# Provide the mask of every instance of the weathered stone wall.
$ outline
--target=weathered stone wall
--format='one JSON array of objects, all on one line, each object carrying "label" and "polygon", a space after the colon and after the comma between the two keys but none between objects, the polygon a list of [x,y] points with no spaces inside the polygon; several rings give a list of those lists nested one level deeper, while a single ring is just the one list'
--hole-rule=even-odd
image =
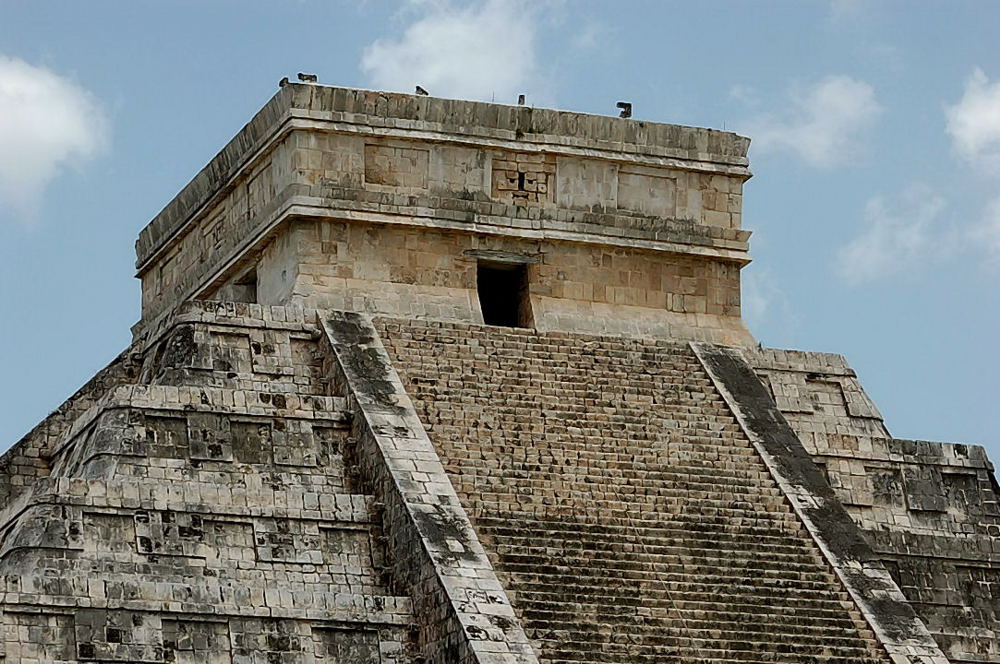
[{"label": "weathered stone wall", "polygon": [[51,451],[51,472],[0,509],[0,590],[4,599],[0,621],[0,644],[9,662],[177,662],[221,664],[343,662],[410,662],[412,609],[409,597],[394,589],[385,555],[380,510],[353,472],[349,417],[343,397],[329,396],[316,343],[316,329],[303,320],[301,310],[270,310],[266,321],[258,305],[190,307],[185,321],[176,321],[147,349],[140,379],[105,390],[86,412],[78,414]]},{"label": "weathered stone wall", "polygon": [[0,506],[17,499],[22,492],[31,488],[38,479],[48,477],[51,471],[51,455],[79,418],[96,405],[99,400],[116,387],[134,382],[139,372],[139,357],[134,349],[127,349],[76,392],[0,457]]},{"label": "weathered stone wall", "polygon": [[349,222],[317,222],[300,220],[269,244],[259,264],[258,298],[280,293],[285,300],[310,308],[368,312],[408,317],[483,322],[476,286],[478,259],[493,254],[518,254],[528,261],[528,289],[535,328],[709,340],[739,344],[749,337],[739,315],[739,267],[731,263],[613,247],[598,248],[566,242],[539,241]]},{"label": "weathered stone wall", "polygon": [[[143,232],[137,245],[139,272],[143,282],[143,319],[135,331],[141,334],[180,303],[190,298],[243,299],[238,283],[255,270],[258,301],[271,305],[290,302],[301,267],[288,261],[289,221],[298,218],[448,230],[479,237],[498,236],[525,242],[572,241],[640,255],[659,252],[663,263],[705,263],[684,277],[709,278],[709,286],[678,283],[635,284],[639,277],[617,274],[611,285],[618,291],[609,295],[583,287],[570,297],[587,305],[553,303],[544,328],[709,339],[725,343],[752,343],[750,335],[739,322],[699,320],[695,316],[738,316],[738,271],[746,261],[747,232],[740,230],[742,185],[746,178],[745,139],[719,132],[564,113],[441,100],[423,101],[406,97],[294,85],[295,92],[282,92],[262,112],[273,124],[269,139],[258,116],[235,141],[246,150],[242,167],[235,164],[239,150],[229,145],[213,162],[220,161],[215,178],[202,174]],[[432,309],[444,306],[435,292],[399,288],[391,280],[383,286],[391,299],[401,296]],[[694,328],[727,328],[724,336],[689,335]],[[606,327],[579,327],[584,317],[601,320]],[[342,291],[323,294],[343,303]],[[686,314],[664,319],[657,311]],[[378,310],[406,316],[404,309]],[[618,273],[638,271],[626,265]]]},{"label": "weathered stone wall", "polygon": [[152,318],[167,309],[181,303],[201,284],[211,270],[219,269],[237,253],[245,249],[248,240],[253,239],[253,230],[273,218],[286,195],[286,190],[296,179],[297,164],[293,162],[294,146],[286,139],[274,145],[263,155],[251,163],[224,188],[206,208],[197,213],[198,223],[185,227],[154,266],[141,272],[143,318]]},{"label": "weathered stone wall", "polygon": [[778,407],[791,425],[810,454],[819,457],[850,457],[871,447],[872,440],[888,438],[889,434],[878,410],[862,388],[855,373],[842,356],[834,354],[774,349],[747,349],[745,354],[771,393]]},{"label": "weathered stone wall", "polygon": [[324,86],[291,84],[283,87],[225,148],[214,158],[142,232],[136,245],[140,266],[163,248],[215,191],[225,187],[250,153],[263,147],[288,120],[309,120],[298,124],[303,127],[323,127],[344,132],[402,138],[419,133],[421,140],[450,138],[452,142],[475,145],[487,143],[506,150],[519,145],[521,150],[553,147],[572,154],[607,157],[614,155],[626,160],[648,160],[656,163],[679,165],[702,162],[704,169],[746,176],[748,139],[728,132],[620,119],[579,113]]},{"label": "weathered stone wall", "polygon": [[457,491],[486,545],[542,661],[561,662],[886,662],[887,657],[687,345],[534,332],[471,325],[384,320],[384,337]]},{"label": "weathered stone wall", "polygon": [[946,654],[954,662],[1000,662],[1000,588],[1000,497],[993,469],[983,448],[976,446],[892,439],[879,414],[843,357],[830,354],[768,349],[746,352],[786,418],[827,476],[829,483]]}]

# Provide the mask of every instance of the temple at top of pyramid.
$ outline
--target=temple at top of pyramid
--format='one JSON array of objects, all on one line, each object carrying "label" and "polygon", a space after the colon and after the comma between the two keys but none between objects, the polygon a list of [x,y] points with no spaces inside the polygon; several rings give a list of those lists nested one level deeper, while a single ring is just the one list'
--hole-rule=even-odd
[{"label": "temple at top of pyramid", "polygon": [[[753,342],[739,314],[739,268],[747,262],[747,232],[740,229],[742,183],[749,177],[746,139],[731,133],[550,110],[311,85],[286,85],[141,233],[136,248],[144,301],[141,330],[190,299],[219,299],[480,323],[509,318],[539,331],[567,331],[748,344]],[[476,284],[505,294],[484,300]]]},{"label": "temple at top of pyramid", "polygon": [[740,215],[749,140],[731,133],[566,112],[303,84],[287,84],[142,232],[136,245],[143,306],[131,346],[0,458],[0,659],[11,662],[135,662],[191,664],[635,664],[931,664],[1000,662],[1000,492],[983,447],[894,439],[844,357],[758,347],[741,319],[739,276],[750,258]]}]

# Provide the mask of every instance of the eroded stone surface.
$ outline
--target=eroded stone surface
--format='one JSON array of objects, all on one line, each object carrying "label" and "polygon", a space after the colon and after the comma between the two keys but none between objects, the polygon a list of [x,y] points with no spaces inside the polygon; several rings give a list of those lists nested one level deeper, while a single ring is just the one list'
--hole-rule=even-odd
[{"label": "eroded stone surface", "polygon": [[[740,317],[740,269],[749,261],[741,214],[748,140],[731,133],[574,113],[291,83],[283,88],[151,223],[136,242],[143,309],[132,346],[0,458],[0,659],[33,664],[83,662],[482,664],[673,662],[688,664],[876,664],[1000,663],[1000,513],[994,472],[981,447],[893,439],[854,374],[839,355],[758,349]],[[530,329],[483,326],[488,318]]]},{"label": "eroded stone surface", "polygon": [[527,288],[537,329],[637,335],[742,344],[753,343],[739,315],[739,269],[747,263],[747,232],[740,229],[743,183],[748,177],[745,139],[730,133],[554,111],[315,86],[287,85],[175,200],[145,228],[137,244],[139,276],[143,284],[143,316],[135,331],[145,333],[180,303],[191,298],[233,300],[483,323],[474,277],[476,262],[465,251],[503,251],[537,256]]},{"label": "eroded stone surface", "polygon": [[199,307],[199,321],[178,323],[142,353],[140,380],[91,397],[69,411],[94,403],[59,440],[42,452],[46,472],[4,505],[0,549],[4,618],[0,639],[11,662],[97,661],[108,662],[410,662],[411,600],[393,586],[386,563],[382,519],[374,498],[356,477],[346,400],[333,394],[320,376],[316,329],[301,322],[275,329],[249,315],[227,318],[224,307]]},{"label": "eroded stone surface", "polygon": [[1000,589],[996,584],[1000,552],[1000,498],[993,467],[981,446],[894,439],[843,357],[837,355],[765,349],[745,352],[792,428],[825,474],[835,494],[864,533],[866,539],[944,651],[955,662],[1000,662]]},{"label": "eroded stone surface", "polygon": [[547,662],[723,662],[887,662],[888,658],[836,579],[691,350],[686,345],[508,330],[500,328],[385,320],[385,337],[458,492],[484,539],[541,658]]}]

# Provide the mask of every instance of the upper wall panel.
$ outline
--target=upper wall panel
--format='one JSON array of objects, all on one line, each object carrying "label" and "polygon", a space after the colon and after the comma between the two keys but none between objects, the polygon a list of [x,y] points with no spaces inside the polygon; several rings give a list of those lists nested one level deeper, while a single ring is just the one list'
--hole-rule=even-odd
[{"label": "upper wall panel", "polygon": [[[203,208],[232,185],[242,169],[262,153],[282,132],[297,125],[365,135],[444,141],[502,148],[524,148],[569,154],[726,174],[743,179],[749,176],[746,157],[750,139],[728,132],[552,110],[321,86],[290,84],[281,89],[201,172],[143,229],[137,242],[137,265],[141,270]],[[372,155],[373,161],[390,167],[383,175],[396,173],[390,163],[402,155]],[[640,183],[628,182],[625,189],[644,186]]]}]

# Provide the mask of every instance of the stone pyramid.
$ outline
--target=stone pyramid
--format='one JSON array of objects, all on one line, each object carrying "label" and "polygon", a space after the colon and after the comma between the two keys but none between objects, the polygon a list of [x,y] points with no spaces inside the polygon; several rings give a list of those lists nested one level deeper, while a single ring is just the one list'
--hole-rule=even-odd
[{"label": "stone pyramid", "polygon": [[740,269],[749,262],[740,214],[749,140],[731,133],[566,112],[292,83],[283,87],[144,230],[136,243],[143,310],[130,347],[6,453],[0,462],[0,658],[9,663],[126,662],[204,664],[632,664],[931,664],[1000,662],[1000,513],[993,469],[981,447],[895,439],[841,356],[760,348],[740,319]]}]

